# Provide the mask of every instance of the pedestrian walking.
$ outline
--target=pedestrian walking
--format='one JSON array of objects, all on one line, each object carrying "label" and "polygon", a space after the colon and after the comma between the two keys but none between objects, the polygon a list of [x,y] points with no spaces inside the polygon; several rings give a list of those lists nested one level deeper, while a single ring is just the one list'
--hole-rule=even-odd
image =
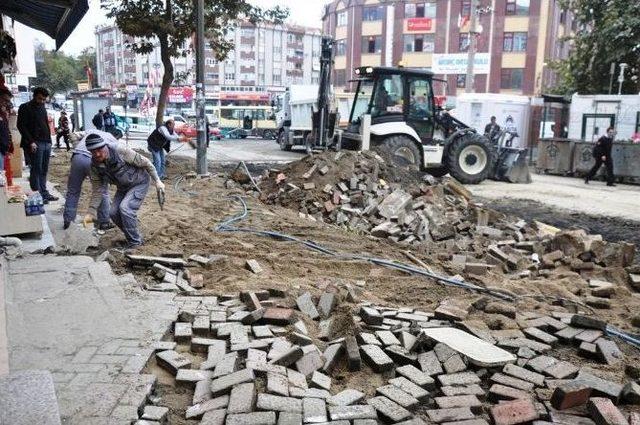
[{"label": "pedestrian walking", "polygon": [[104,119],[103,114],[104,116],[104,112],[101,108],[92,119],[92,123],[97,130],[104,130]]},{"label": "pedestrian walking", "polygon": [[94,221],[98,207],[102,201],[103,191],[107,189],[109,184],[116,185],[116,193],[111,203],[110,217],[114,224],[119,227],[126,237],[126,247],[131,250],[143,245],[143,240],[138,229],[137,214],[147,193],[152,179],[158,191],[163,195],[165,187],[158,175],[152,163],[146,158],[126,146],[109,142],[98,134],[91,134],[85,140],[85,145],[92,155],[90,178],[92,185],[92,193],[89,210],[83,221],[85,226]]},{"label": "pedestrian walking", "polygon": [[69,124],[69,120],[67,116],[65,111],[62,111],[60,117],[58,121],[58,126],[56,134],[56,148],[59,149],[61,148],[60,142],[60,138],[62,137],[66,146],[67,151],[71,150],[70,149],[70,142],[69,137],[70,133]]},{"label": "pedestrian walking", "polygon": [[596,143],[593,149],[592,154],[595,160],[595,164],[594,165],[585,178],[585,184],[589,184],[589,182],[596,174],[602,165],[605,165],[606,172],[607,186],[616,186],[614,183],[614,175],[612,155],[612,146],[616,133],[614,126],[607,129],[606,135],[603,135]]},{"label": "pedestrian walking", "polygon": [[[83,182],[90,176],[92,157],[91,153],[86,147],[86,138],[92,134],[96,134],[108,142],[113,144],[117,144],[116,138],[109,133],[98,130],[90,130],[77,144],[73,150],[69,175],[67,185],[67,190],[63,215],[63,229],[69,228],[71,223],[75,221],[77,214],[77,208],[81,192]],[[102,190],[101,201],[97,209],[97,226],[98,230],[108,230],[114,226],[110,221],[110,203],[108,190]]]},{"label": "pedestrian walking", "polygon": [[49,193],[46,186],[49,163],[52,143],[47,113],[45,107],[45,102],[50,93],[44,88],[38,87],[33,90],[33,97],[31,101],[21,104],[18,111],[17,127],[22,136],[21,145],[29,159],[30,171],[29,179],[31,190],[39,192],[42,197],[45,204],[59,199]]},{"label": "pedestrian walking", "polygon": [[184,141],[186,137],[181,137],[175,133],[175,123],[173,119],[169,119],[161,126],[155,129],[149,136],[147,140],[148,144],[148,149],[152,156],[152,161],[160,179],[166,179],[166,160],[165,153],[170,152],[170,145],[171,141]]},{"label": "pedestrian walking", "polygon": [[111,111],[111,107],[107,106],[103,116],[104,130],[104,131],[108,132],[112,134],[115,134],[116,126],[116,118],[115,114]]},{"label": "pedestrian walking", "polygon": [[0,171],[4,171],[5,169],[4,165],[6,156],[10,155],[13,149],[11,134],[9,127],[9,117],[12,107],[11,98],[13,97],[11,92],[5,88],[0,88]]},{"label": "pedestrian walking", "polygon": [[71,131],[74,132],[75,132],[77,127],[76,120],[76,115],[75,111],[70,114]]}]

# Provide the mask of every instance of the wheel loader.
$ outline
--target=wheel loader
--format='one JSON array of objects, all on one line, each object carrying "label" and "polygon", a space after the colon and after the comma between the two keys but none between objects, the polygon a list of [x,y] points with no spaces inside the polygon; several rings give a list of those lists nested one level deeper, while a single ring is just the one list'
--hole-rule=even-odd
[{"label": "wheel loader", "polygon": [[437,176],[449,174],[464,184],[477,184],[488,178],[514,182],[531,182],[526,161],[526,150],[505,147],[492,142],[449,114],[434,101],[433,84],[434,74],[429,71],[404,68],[380,67],[360,67],[355,70],[357,84],[347,127],[341,130],[335,128],[339,120],[330,100],[330,77],[333,61],[333,39],[323,37],[322,46],[320,80],[317,100],[313,106],[312,129],[308,136],[307,149],[328,149],[373,150],[396,166],[416,168]]}]

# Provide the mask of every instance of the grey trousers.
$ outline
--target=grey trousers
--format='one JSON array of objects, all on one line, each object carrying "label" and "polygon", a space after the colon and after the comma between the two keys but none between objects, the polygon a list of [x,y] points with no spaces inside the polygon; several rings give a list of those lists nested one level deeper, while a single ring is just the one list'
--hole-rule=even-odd
[{"label": "grey trousers", "polygon": [[110,216],[113,223],[121,229],[130,245],[141,245],[143,241],[138,228],[137,217],[137,213],[140,208],[149,188],[149,180],[124,189],[118,188],[114,197],[110,212]]},{"label": "grey trousers", "polygon": [[[89,175],[91,167],[91,158],[80,154],[73,154],[71,161],[70,173],[69,173],[63,218],[65,223],[70,223],[75,220],[77,213],[77,207],[81,193],[82,184]],[[100,225],[109,223],[110,218],[109,215],[110,204],[108,191],[104,190],[102,196],[102,201],[97,212],[97,218]]]}]

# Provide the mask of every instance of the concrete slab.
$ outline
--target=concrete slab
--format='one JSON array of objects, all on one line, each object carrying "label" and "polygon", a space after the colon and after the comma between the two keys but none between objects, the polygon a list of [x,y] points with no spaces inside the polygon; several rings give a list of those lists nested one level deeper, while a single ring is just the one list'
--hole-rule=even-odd
[{"label": "concrete slab", "polygon": [[51,372],[38,370],[16,372],[0,377],[0,424],[23,425],[61,425],[60,418]]},{"label": "concrete slab", "polygon": [[504,364],[515,362],[518,357],[481,339],[459,329],[450,328],[434,328],[424,329],[423,333],[429,337],[437,341],[445,344],[454,350],[467,357],[471,363],[481,367],[492,367],[506,365]]}]

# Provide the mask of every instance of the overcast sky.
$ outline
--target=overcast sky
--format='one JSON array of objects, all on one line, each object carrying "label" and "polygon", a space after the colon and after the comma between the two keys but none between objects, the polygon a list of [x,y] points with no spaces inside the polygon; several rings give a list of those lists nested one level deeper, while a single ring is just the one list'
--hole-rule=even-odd
[{"label": "overcast sky", "polygon": [[[85,47],[93,46],[95,43],[94,29],[96,25],[104,24],[108,22],[104,10],[100,10],[100,0],[89,0],[90,9],[62,47],[62,51],[68,54],[76,55]],[[290,13],[289,22],[305,26],[320,28],[322,12],[324,5],[330,2],[330,0],[248,0],[253,4],[267,8],[276,5],[284,6],[290,8]],[[28,30],[33,39],[43,41],[50,48],[55,48],[55,42],[45,34],[34,30]]]}]

